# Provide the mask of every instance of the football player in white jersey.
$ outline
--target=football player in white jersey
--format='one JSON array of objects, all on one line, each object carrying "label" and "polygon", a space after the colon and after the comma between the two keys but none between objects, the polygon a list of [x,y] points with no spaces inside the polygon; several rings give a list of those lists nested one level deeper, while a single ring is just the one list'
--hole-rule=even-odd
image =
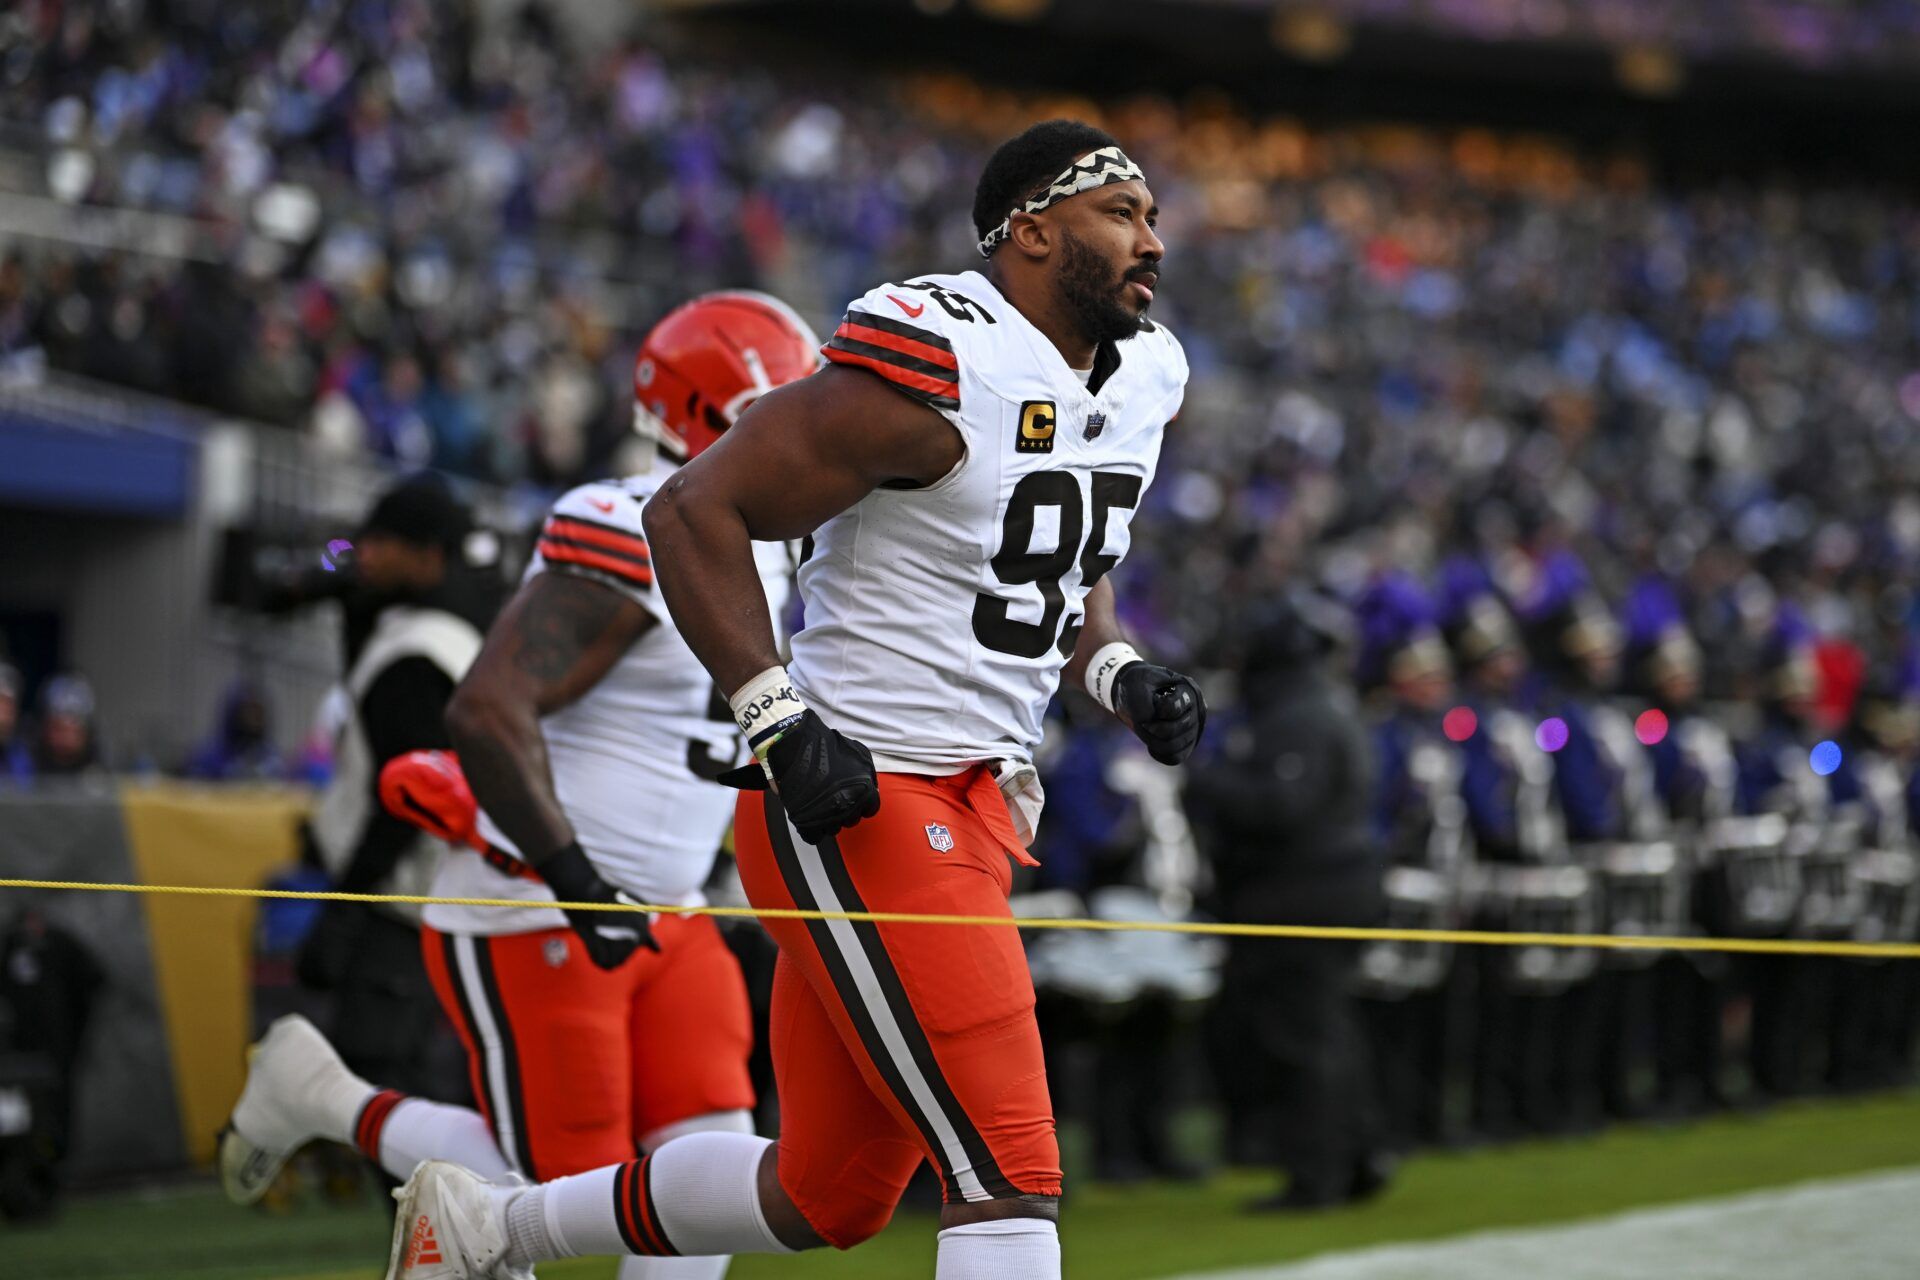
[{"label": "football player in white jersey", "polygon": [[[1008,916],[1009,861],[1021,861],[1040,805],[1030,755],[1062,674],[1127,722],[1164,764],[1184,760],[1204,727],[1204,703],[1192,680],[1143,660],[1124,640],[1105,576],[1127,552],[1129,520],[1155,470],[1164,428],[1179,410],[1188,370],[1178,342],[1147,319],[1163,252],[1146,177],[1108,134],[1074,121],[1051,121],[1009,140],[986,165],[973,205],[985,270],[881,285],[855,302],[825,349],[829,368],[761,399],[725,440],[664,484],[645,513],[664,591],[688,643],[725,691],[771,790],[742,798],[734,828],[742,881],[755,907]],[[688,1254],[851,1247],[881,1229],[923,1157],[946,1190],[937,1250],[939,1280],[1047,1280],[1061,1273],[1056,1221],[1061,1174],[1026,961],[1014,929],[768,919],[780,948],[771,1040],[783,1114],[779,1142],[727,1132],[690,1135],[636,1161],[532,1188],[497,1188],[443,1162],[425,1164],[401,1195],[414,1230],[454,1223],[460,1261],[440,1271],[397,1264],[396,1276],[520,1276],[542,1259],[595,1253]],[[812,535],[816,546],[799,573],[806,620],[783,667],[753,566],[752,541]]]},{"label": "football player in white jersey", "polygon": [[[422,935],[429,975],[467,1050],[478,1113],[378,1089],[347,1072],[315,1029],[299,1017],[279,1020],[260,1044],[221,1149],[222,1176],[236,1200],[257,1199],[289,1153],[315,1135],[353,1143],[402,1180],[426,1157],[450,1158],[494,1176],[552,1178],[624,1160],[689,1131],[751,1132],[751,1015],[741,970],[711,918],[555,910],[553,901],[696,904],[733,814],[735,793],[714,781],[744,755],[732,712],[675,628],[657,589],[640,513],[671,467],[613,482],[588,484],[563,495],[546,520],[524,582],[493,628],[446,714],[458,757],[422,752],[390,764],[381,794],[399,814],[479,851],[442,858],[434,896],[524,900],[524,909],[429,906]],[[676,464],[712,444],[754,398],[819,367],[818,338],[787,306],[763,294],[711,293],[675,309],[650,332],[635,362],[636,425]],[[632,1258],[622,1280],[716,1280],[726,1258]],[[788,597],[793,556],[779,543],[754,547],[758,591],[776,617]]]}]

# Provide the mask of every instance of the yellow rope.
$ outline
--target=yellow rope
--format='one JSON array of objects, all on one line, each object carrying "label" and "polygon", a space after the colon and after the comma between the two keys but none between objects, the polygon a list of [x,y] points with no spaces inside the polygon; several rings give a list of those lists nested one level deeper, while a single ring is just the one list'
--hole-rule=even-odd
[{"label": "yellow rope", "polygon": [[1124,921],[1077,918],[1026,918],[885,912],[856,912],[744,907],[546,902],[515,900],[198,886],[124,884],[0,878],[0,888],[399,904],[515,908],[539,907],[719,917],[1001,927],[1041,930],[1169,933],[1208,936],[1404,942],[1448,944],[1835,956],[1874,959],[1920,959],[1920,943],[1866,943],[1796,939],[1753,939],[1287,925],[1249,923]]}]

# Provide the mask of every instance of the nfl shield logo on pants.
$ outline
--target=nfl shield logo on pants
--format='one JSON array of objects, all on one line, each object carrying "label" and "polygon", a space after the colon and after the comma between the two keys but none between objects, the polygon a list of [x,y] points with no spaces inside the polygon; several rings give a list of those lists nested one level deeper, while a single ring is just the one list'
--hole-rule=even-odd
[{"label": "nfl shield logo on pants", "polygon": [[928,823],[925,828],[930,847],[937,852],[946,852],[954,849],[954,840],[948,828],[943,825],[935,823]]}]

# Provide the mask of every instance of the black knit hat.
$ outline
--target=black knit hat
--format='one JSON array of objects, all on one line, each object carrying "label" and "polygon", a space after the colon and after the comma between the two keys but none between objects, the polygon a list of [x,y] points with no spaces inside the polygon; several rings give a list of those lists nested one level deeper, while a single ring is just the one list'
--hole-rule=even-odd
[{"label": "black knit hat", "polygon": [[404,480],[383,494],[360,528],[360,536],[383,534],[417,546],[442,548],[450,552],[457,551],[471,529],[471,513],[453,494],[444,482],[429,474]]}]

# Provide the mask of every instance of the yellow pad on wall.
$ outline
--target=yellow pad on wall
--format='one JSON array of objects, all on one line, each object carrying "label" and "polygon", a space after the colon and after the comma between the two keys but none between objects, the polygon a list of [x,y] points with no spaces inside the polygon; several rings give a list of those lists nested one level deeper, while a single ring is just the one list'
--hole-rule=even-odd
[{"label": "yellow pad on wall", "polygon": [[[152,944],[155,980],[169,1043],[186,1150],[197,1163],[213,1160],[215,1135],[239,1094],[245,1074],[244,1050],[250,1039],[250,966],[258,902],[243,898],[142,895]],[[298,825],[311,806],[311,793],[295,788],[165,785],[125,785],[120,796],[133,867],[140,880],[148,884],[241,885],[262,883],[270,872],[298,860]]]}]

